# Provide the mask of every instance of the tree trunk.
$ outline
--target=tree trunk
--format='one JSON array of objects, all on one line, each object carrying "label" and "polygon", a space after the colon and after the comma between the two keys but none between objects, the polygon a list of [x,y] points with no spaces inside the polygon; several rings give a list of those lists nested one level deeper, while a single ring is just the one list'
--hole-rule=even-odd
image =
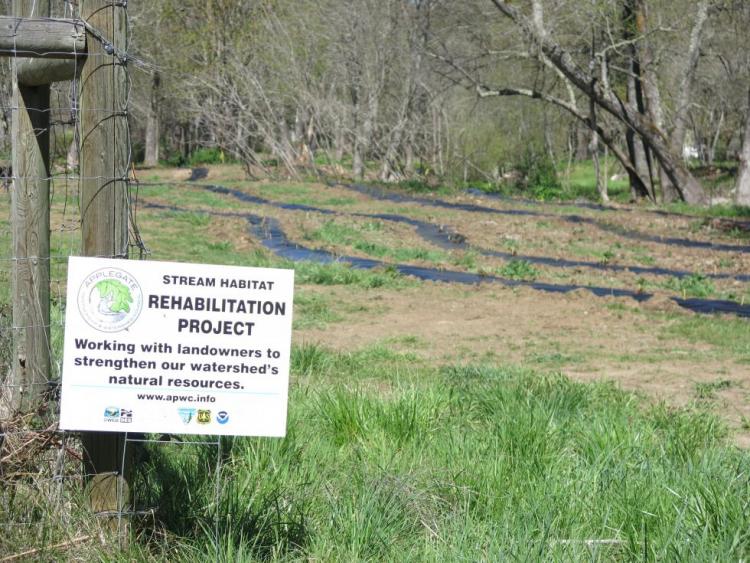
[{"label": "tree trunk", "polygon": [[[642,73],[641,82],[646,103],[647,112],[657,129],[664,130],[664,115],[661,96],[655,64],[655,59],[651,43],[648,37],[648,6],[644,0],[636,0],[635,4],[636,14],[636,25],[639,36],[643,39],[637,43]],[[662,168],[658,165],[658,174],[662,200],[666,202],[670,202],[679,199],[679,193],[674,186]]]},{"label": "tree trunk", "polygon": [[[627,85],[628,103],[632,111],[640,115],[646,115],[646,111],[643,87],[641,76],[642,65],[639,57],[640,51],[636,46],[635,41],[638,37],[639,28],[642,24],[642,15],[638,10],[638,0],[628,0],[625,4],[623,13],[624,35],[624,40],[630,42],[627,49],[629,71],[627,77]],[[652,180],[653,176],[649,149],[642,138],[631,129],[627,132],[629,136],[628,143],[631,158],[641,180],[645,182],[645,194],[641,191],[638,185],[631,184],[631,193],[635,199],[646,197],[655,202],[655,192]]]},{"label": "tree trunk", "polygon": [[337,164],[341,162],[343,158],[345,152],[346,136],[344,128],[341,123],[337,123],[337,126],[334,137],[334,145],[333,149],[334,153],[334,159]]},{"label": "tree trunk", "polygon": [[[629,174],[630,181],[631,197],[634,201],[652,197],[652,189],[649,185],[649,171],[647,163],[646,153],[642,139],[636,133],[632,128],[628,128],[626,132],[626,140],[629,158],[636,174]],[[630,104],[633,111],[637,111],[637,104],[636,100],[638,96],[635,77],[632,73],[628,75],[627,82],[628,90],[628,104]]]},{"label": "tree trunk", "polygon": [[589,128],[582,125],[578,125],[575,130],[575,138],[576,142],[575,153],[575,160],[580,162],[586,160],[589,155],[589,141],[591,133]]},{"label": "tree trunk", "polygon": [[300,165],[313,167],[314,163],[310,142],[313,133],[312,122],[308,109],[304,107],[297,107],[295,114],[295,121],[293,142],[295,151],[295,162]]},{"label": "tree trunk", "polygon": [[590,151],[592,155],[596,174],[596,182],[597,192],[599,193],[601,201],[605,203],[609,202],[609,199],[607,191],[606,173],[601,168],[599,156],[599,147],[598,134],[593,130],[591,134]]},{"label": "tree trunk", "polygon": [[404,169],[405,175],[409,178],[414,176],[415,170],[414,140],[414,134],[415,133],[411,132],[408,137],[407,141],[404,148]]},{"label": "tree trunk", "polygon": [[152,75],[150,97],[146,126],[144,167],[154,167],[158,165],[159,159],[160,123],[159,113],[160,85],[160,75],[158,71],[153,71]]},{"label": "tree trunk", "polygon": [[182,124],[179,128],[179,142],[182,159],[185,161],[187,161],[190,155],[190,150],[188,136],[188,124]]},{"label": "tree trunk", "polygon": [[691,34],[686,66],[678,92],[673,129],[670,140],[670,147],[673,154],[682,156],[684,147],[689,118],[689,113],[693,83],[700,56],[701,38],[704,26],[708,16],[708,0],[704,0],[699,3],[695,21]]},{"label": "tree trunk", "polygon": [[748,95],[748,106],[745,115],[742,144],[739,156],[739,166],[735,192],[735,201],[737,205],[750,206],[750,89]]},{"label": "tree trunk", "polygon": [[362,114],[361,96],[358,88],[352,87],[352,119],[353,123],[352,128],[352,175],[356,178],[361,180],[364,176],[364,161],[363,152],[365,121]]},{"label": "tree trunk", "polygon": [[361,180],[364,176],[364,163],[362,153],[362,148],[359,139],[355,137],[353,142],[352,161],[352,173],[354,177]]},{"label": "tree trunk", "polygon": [[682,198],[689,203],[699,204],[705,202],[705,192],[681,159],[681,155],[673,152],[665,141],[666,137],[663,132],[657,129],[652,121],[622,102],[608,87],[599,85],[593,86],[591,77],[577,65],[571,54],[564,49],[547,35],[542,36],[536,32],[533,25],[516,6],[507,1],[491,0],[496,7],[516,24],[524,34],[536,43],[552,64],[556,67],[586,96],[594,99],[595,103],[635,132],[650,148],[669,178],[676,186]]},{"label": "tree trunk", "polygon": [[379,177],[380,181],[387,182],[393,180],[396,174],[396,170],[394,165],[402,142],[404,132],[409,122],[409,108],[411,105],[411,97],[412,93],[411,88],[408,88],[402,106],[398,121],[391,132],[385,154],[383,155]]},{"label": "tree trunk", "polygon": [[607,190],[606,179],[603,179],[599,156],[599,136],[597,132],[597,123],[596,106],[593,100],[590,100],[590,121],[591,137],[589,149],[592,156],[596,175],[596,185],[601,201],[605,203],[609,202]]},{"label": "tree trunk", "polygon": [[716,156],[716,151],[720,138],[724,120],[725,115],[723,110],[721,110],[720,116],[708,151],[708,164],[712,166],[714,163]]}]

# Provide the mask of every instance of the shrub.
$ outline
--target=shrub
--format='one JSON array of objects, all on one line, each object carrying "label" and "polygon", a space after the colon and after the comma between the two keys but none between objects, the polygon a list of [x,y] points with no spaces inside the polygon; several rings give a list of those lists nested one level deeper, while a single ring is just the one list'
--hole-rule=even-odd
[{"label": "shrub", "polygon": [[512,279],[533,280],[538,276],[539,272],[528,260],[511,260],[501,268],[498,271],[501,275]]},{"label": "shrub", "polygon": [[541,154],[529,149],[525,154],[517,169],[520,173],[520,177],[516,184],[517,188],[528,191],[536,198],[542,200],[546,200],[556,198],[561,195],[561,187],[554,164],[550,158],[545,154]]},{"label": "shrub", "polygon": [[188,161],[188,165],[193,166],[211,164],[223,164],[226,160],[224,152],[220,148],[214,147],[209,148],[201,148],[192,153]]}]

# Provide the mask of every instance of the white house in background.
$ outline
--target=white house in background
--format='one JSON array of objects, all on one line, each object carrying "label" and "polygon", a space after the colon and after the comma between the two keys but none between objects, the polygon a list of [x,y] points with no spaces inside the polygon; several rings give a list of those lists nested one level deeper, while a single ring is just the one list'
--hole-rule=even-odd
[{"label": "white house in background", "polygon": [[693,137],[692,131],[687,131],[684,142],[682,151],[682,155],[684,160],[698,159],[701,155],[701,148],[699,144],[695,142],[694,135]]},{"label": "white house in background", "polygon": [[683,147],[682,155],[684,160],[696,159],[699,158],[700,154],[698,147],[692,144],[688,144],[686,143]]}]

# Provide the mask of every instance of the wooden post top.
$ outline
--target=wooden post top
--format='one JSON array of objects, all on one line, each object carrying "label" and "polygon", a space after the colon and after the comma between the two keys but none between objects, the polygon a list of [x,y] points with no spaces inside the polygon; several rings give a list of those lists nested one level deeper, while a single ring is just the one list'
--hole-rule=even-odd
[{"label": "wooden post top", "polygon": [[84,23],[79,20],[51,18],[24,18],[9,16],[0,16],[0,56],[15,57],[65,59],[73,59],[86,54],[86,36]]}]

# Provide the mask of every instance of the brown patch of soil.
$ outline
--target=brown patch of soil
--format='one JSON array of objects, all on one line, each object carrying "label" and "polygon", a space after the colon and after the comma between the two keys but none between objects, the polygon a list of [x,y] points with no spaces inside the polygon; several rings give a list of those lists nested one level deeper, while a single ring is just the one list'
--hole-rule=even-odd
[{"label": "brown patch of soil", "polygon": [[248,231],[248,224],[245,219],[239,218],[226,217],[224,218],[212,220],[210,224],[204,228],[204,232],[209,236],[212,241],[230,241],[234,250],[238,252],[247,252],[259,248],[263,248],[262,244],[251,236]]},{"label": "brown patch of soil", "polygon": [[[624,389],[642,392],[650,398],[677,406],[687,405],[696,400],[695,387],[697,383],[710,383],[724,376],[732,380],[732,387],[721,392],[721,403],[712,406],[736,431],[736,443],[750,446],[750,432],[741,428],[742,417],[750,417],[746,394],[750,388],[750,366],[725,362],[711,357],[710,346],[667,337],[662,331],[670,323],[665,316],[643,312],[650,308],[627,298],[597,298],[584,289],[561,295],[549,294],[524,288],[508,289],[489,284],[465,287],[429,282],[410,289],[353,291],[349,288],[306,286],[305,291],[323,294],[334,303],[344,306],[366,303],[370,306],[367,313],[347,316],[344,321],[316,329],[297,330],[294,337],[296,342],[315,342],[335,349],[350,350],[385,342],[398,349],[404,337],[412,337],[405,342],[419,342],[408,351],[436,364],[486,361],[527,364],[540,369],[559,370],[579,381],[605,380],[617,382]],[[554,357],[556,352],[562,359],[560,364],[546,365],[543,358]],[[671,312],[670,300],[657,302],[657,309],[665,304]]]}]

